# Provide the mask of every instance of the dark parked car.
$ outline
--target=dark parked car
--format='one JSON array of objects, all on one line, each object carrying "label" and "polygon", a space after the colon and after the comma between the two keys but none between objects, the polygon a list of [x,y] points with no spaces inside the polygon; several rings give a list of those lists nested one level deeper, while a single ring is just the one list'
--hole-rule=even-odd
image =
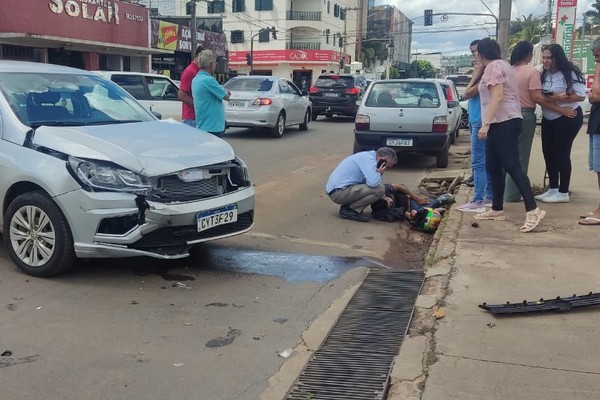
[{"label": "dark parked car", "polygon": [[340,74],[329,74],[321,74],[311,88],[309,92],[312,105],[312,120],[316,120],[318,115],[325,114],[328,118],[334,115],[341,115],[355,117],[358,109],[357,101],[361,99],[367,87],[367,81],[362,75]]}]

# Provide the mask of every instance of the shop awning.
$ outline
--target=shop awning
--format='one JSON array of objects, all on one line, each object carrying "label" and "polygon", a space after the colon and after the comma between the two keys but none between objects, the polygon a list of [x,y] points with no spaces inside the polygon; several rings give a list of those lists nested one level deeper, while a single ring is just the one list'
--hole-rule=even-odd
[{"label": "shop awning", "polygon": [[0,32],[0,43],[13,45],[44,48],[63,48],[74,51],[89,51],[108,54],[117,54],[129,56],[142,56],[154,54],[173,54],[175,51],[147,47],[135,46],[102,42],[45,35],[41,35],[22,33]]}]

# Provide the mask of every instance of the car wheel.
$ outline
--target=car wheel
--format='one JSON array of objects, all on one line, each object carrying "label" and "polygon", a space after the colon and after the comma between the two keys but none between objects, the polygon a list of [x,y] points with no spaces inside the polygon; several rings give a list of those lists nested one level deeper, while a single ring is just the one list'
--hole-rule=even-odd
[{"label": "car wheel", "polygon": [[467,111],[463,109],[462,112],[460,121],[459,126],[460,129],[464,129],[468,128],[468,113]]},{"label": "car wheel", "polygon": [[277,118],[276,124],[275,125],[271,130],[271,136],[278,138],[282,137],[285,129],[285,116],[283,112],[280,112],[280,113]]},{"label": "car wheel", "polygon": [[359,144],[355,138],[353,146],[353,154],[357,154],[356,153],[368,150],[369,149],[365,146]]},{"label": "car wheel", "polygon": [[437,153],[436,158],[436,167],[439,168],[445,168],[448,166],[449,162],[449,145],[445,145],[447,146],[441,152]]},{"label": "car wheel", "polygon": [[450,144],[455,144],[456,138],[458,135],[459,127],[457,124],[457,126],[451,134],[450,137]]},{"label": "car wheel", "polygon": [[311,120],[314,121],[316,121],[319,114],[313,112],[311,116]]},{"label": "car wheel", "polygon": [[307,109],[305,113],[304,120],[299,126],[300,131],[304,131],[308,130],[308,125],[310,121],[311,113],[310,114],[310,109]]},{"label": "car wheel", "polygon": [[64,271],[73,266],[76,258],[74,252],[72,235],[65,217],[54,201],[42,191],[35,191],[20,195],[11,202],[4,217],[4,240],[10,256],[14,263],[24,272],[32,276],[45,277],[52,276]]}]

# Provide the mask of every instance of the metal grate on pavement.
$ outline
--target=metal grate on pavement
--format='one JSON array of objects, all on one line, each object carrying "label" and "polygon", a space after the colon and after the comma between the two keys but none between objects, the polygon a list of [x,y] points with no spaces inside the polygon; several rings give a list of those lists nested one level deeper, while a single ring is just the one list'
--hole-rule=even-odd
[{"label": "metal grate on pavement", "polygon": [[340,316],[324,341],[305,366],[284,399],[285,400],[383,400],[387,394],[392,363],[397,354],[408,329],[413,313],[415,300],[421,289],[424,279],[424,271],[371,270],[364,281]]}]

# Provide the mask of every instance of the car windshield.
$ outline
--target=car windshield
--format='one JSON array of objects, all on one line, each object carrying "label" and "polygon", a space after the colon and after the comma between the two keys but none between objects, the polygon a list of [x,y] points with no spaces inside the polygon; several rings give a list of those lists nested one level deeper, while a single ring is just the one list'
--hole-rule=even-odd
[{"label": "car windshield", "polygon": [[354,87],[354,78],[350,76],[344,76],[332,75],[330,76],[323,76],[319,77],[315,83],[315,87],[325,88],[342,87],[346,88],[350,88]]},{"label": "car windshield", "polygon": [[271,79],[257,78],[241,78],[239,79],[233,79],[228,81],[224,86],[226,88],[231,91],[256,92],[267,92],[271,90],[273,86],[273,82]]},{"label": "car windshield", "polygon": [[0,91],[8,102],[11,108],[22,123],[35,129],[41,125],[54,126],[66,126],[96,125],[156,120],[154,116],[147,111],[124,90],[117,85],[98,76],[86,74],[39,73],[3,72],[0,76]]},{"label": "car windshield", "polygon": [[392,107],[415,108],[436,108],[441,105],[436,85],[432,82],[396,82],[384,83],[374,82],[368,97],[366,100],[365,105],[369,107]]}]

